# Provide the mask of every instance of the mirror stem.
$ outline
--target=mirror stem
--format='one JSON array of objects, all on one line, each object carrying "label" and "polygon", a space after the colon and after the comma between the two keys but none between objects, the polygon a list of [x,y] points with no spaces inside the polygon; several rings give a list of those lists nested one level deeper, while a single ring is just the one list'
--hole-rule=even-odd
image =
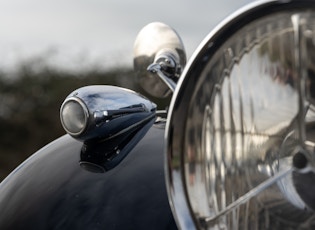
[{"label": "mirror stem", "polygon": [[168,77],[163,73],[161,65],[158,63],[154,63],[150,65],[149,65],[147,69],[148,71],[152,73],[156,73],[163,81],[169,88],[172,92],[174,92],[176,87],[176,83],[170,78]]}]

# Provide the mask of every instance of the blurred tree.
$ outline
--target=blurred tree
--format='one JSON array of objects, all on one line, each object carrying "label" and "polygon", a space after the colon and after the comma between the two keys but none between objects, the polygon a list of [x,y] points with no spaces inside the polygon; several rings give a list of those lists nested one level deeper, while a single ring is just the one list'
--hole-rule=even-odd
[{"label": "blurred tree", "polygon": [[[80,87],[88,85],[103,84],[120,86],[134,90],[146,96],[145,92],[138,87],[133,71],[128,68],[113,69],[108,71],[92,70],[77,74],[47,67],[36,68],[32,65],[28,63],[27,65],[21,65],[15,75],[14,79],[1,71],[0,74],[0,174],[0,181],[19,164],[37,150],[65,133],[60,123],[59,116],[59,109],[63,101],[69,93]],[[149,98],[153,101],[158,104],[160,109],[166,107],[169,103],[170,98],[159,100],[155,98]]]}]

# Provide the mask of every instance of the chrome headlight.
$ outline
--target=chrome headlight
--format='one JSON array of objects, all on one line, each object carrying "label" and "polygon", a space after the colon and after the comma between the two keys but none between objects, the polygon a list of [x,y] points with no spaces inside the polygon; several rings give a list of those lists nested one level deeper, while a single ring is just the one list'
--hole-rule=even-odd
[{"label": "chrome headlight", "polygon": [[66,131],[70,134],[74,136],[76,136],[80,134],[84,131],[87,126],[89,115],[88,109],[87,108],[85,104],[80,99],[75,97],[71,97],[71,98],[66,99],[64,103],[62,105],[60,112],[60,116],[62,125]]},{"label": "chrome headlight", "polygon": [[186,67],[172,102],[167,127],[167,170],[168,190],[174,214],[178,225],[183,229],[201,228],[212,229],[280,229],[304,227],[314,229],[315,189],[314,159],[315,136],[315,111],[314,102],[315,88],[315,1],[271,1],[255,3],[238,12],[224,22],[205,39]]},{"label": "chrome headlight", "polygon": [[112,138],[127,132],[143,125],[155,116],[156,109],[156,105],[141,95],[131,90],[126,89],[114,86],[96,85],[94,86],[87,86],[76,90],[67,97],[61,107],[60,112],[60,117],[62,125],[66,132],[75,138],[76,138],[85,142],[93,141],[93,142]]}]

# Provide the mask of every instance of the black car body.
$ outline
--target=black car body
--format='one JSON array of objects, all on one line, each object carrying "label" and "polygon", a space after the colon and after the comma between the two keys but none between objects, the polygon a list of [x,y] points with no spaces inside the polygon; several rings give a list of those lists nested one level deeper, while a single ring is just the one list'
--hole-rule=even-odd
[{"label": "black car body", "polygon": [[[314,153],[315,145],[314,131],[315,117],[314,97],[315,49],[315,2],[310,0],[264,1],[255,2],[232,15],[207,36],[185,67],[185,56],[181,42],[172,29],[161,23],[154,23],[141,32],[136,42],[135,70],[144,89],[156,96],[164,97],[173,92],[170,108],[164,111],[157,111],[156,105],[137,93],[116,87],[104,86],[93,86],[76,90],[67,97],[61,108],[61,121],[68,134],[58,139],[37,152],[8,176],[0,185],[0,229],[237,229],[312,229],[315,225]],[[157,32],[162,34],[160,39],[150,36]]]},{"label": "black car body", "polygon": [[1,213],[0,221],[1,229],[176,229],[176,227],[167,198],[163,164],[164,132],[163,125],[159,124],[154,125],[152,120],[146,126],[138,130],[137,134],[131,141],[136,146],[128,150],[128,156],[116,167],[104,173],[96,173],[85,170],[79,165],[83,144],[68,135],[63,136],[37,152],[17,169],[6,179],[1,184]]}]

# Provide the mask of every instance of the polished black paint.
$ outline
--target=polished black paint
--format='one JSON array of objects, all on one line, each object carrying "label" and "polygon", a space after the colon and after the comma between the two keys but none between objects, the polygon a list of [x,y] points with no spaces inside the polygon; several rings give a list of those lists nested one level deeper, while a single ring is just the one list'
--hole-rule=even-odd
[{"label": "polished black paint", "polygon": [[127,131],[121,133],[120,135],[100,141],[95,141],[85,142],[81,149],[80,160],[80,166],[90,171],[95,172],[105,172],[117,166],[130,152],[133,148],[142,138],[147,132],[155,121],[155,119],[151,119],[151,121],[145,123],[143,122],[139,125],[131,128]]},{"label": "polished black paint", "polygon": [[141,140],[117,166],[104,173],[93,173],[83,169],[79,164],[83,144],[68,135],[62,137],[40,150],[18,168],[6,179],[0,185],[0,206],[1,210],[0,221],[0,229],[108,229],[177,229],[168,202],[164,177],[163,153],[164,143],[164,130],[153,126],[147,133],[142,129],[138,132],[144,132],[145,136]]}]

